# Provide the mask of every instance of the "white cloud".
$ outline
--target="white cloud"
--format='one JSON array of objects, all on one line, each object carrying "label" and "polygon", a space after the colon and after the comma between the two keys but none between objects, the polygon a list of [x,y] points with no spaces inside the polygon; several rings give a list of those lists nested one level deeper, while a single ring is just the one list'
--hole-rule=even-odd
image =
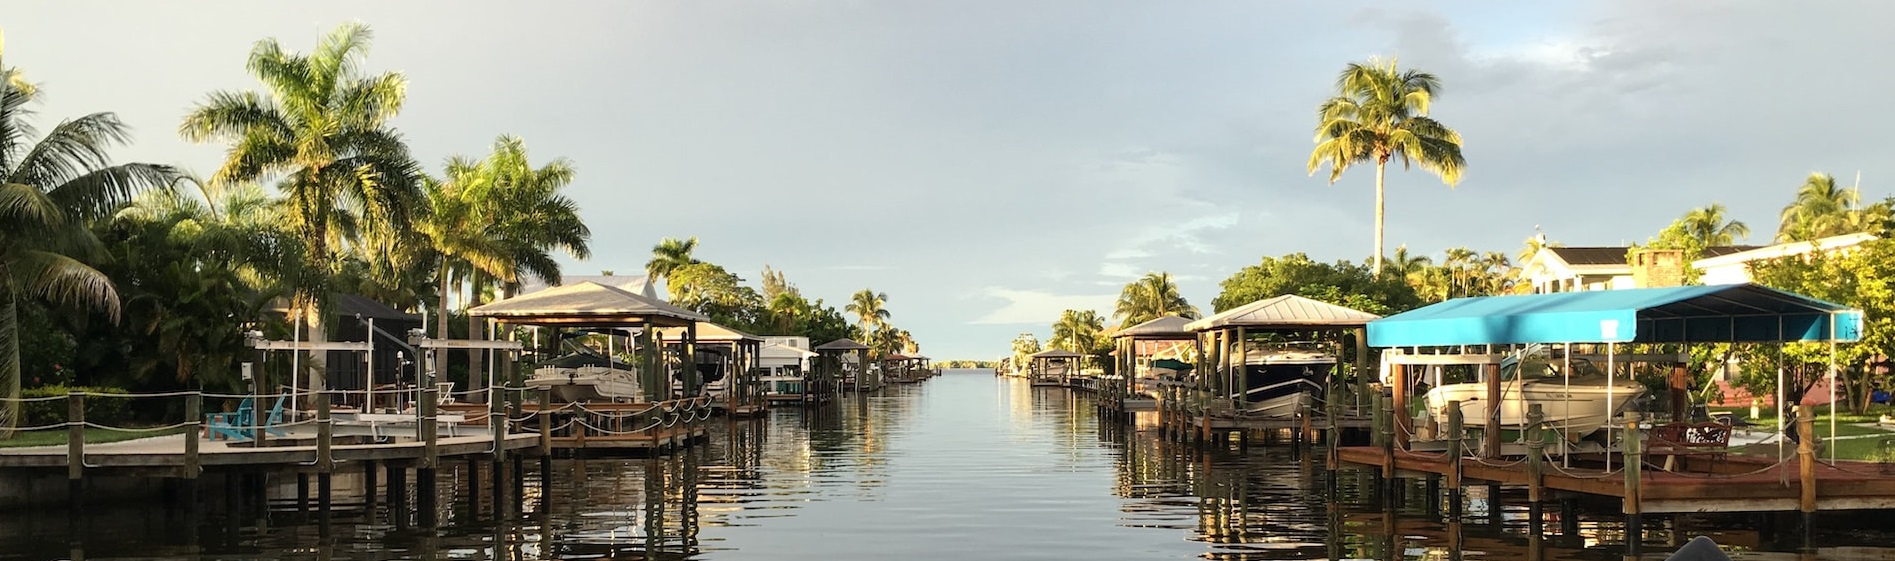
[{"label": "white cloud", "polygon": [[1064,295],[1041,291],[1011,289],[999,287],[988,287],[982,290],[982,294],[988,297],[1007,300],[1007,304],[969,323],[974,324],[1049,324],[1057,320],[1062,312],[1069,309],[1082,310],[1090,309],[1104,313],[1108,312],[1116,295]]}]

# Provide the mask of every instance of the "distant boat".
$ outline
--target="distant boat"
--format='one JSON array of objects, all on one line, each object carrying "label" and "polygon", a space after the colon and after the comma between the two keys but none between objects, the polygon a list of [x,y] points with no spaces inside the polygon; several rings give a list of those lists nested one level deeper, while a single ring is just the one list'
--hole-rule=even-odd
[{"label": "distant boat", "polygon": [[[1644,386],[1629,376],[1613,379],[1589,360],[1581,358],[1554,358],[1546,347],[1536,345],[1503,360],[1500,375],[1500,429],[1521,430],[1527,426],[1527,414],[1532,403],[1541,405],[1545,427],[1565,433],[1574,440],[1593,433],[1624,411],[1647,392]],[[1441,385],[1424,395],[1426,410],[1440,426],[1446,427],[1449,401],[1459,401],[1464,426],[1485,428],[1488,423],[1487,386],[1483,381]],[[1564,367],[1571,362],[1570,374]]]},{"label": "distant boat", "polygon": [[643,397],[636,367],[589,352],[576,352],[552,359],[536,369],[526,383],[529,388],[549,390],[554,398],[564,401],[599,401],[636,400]]}]

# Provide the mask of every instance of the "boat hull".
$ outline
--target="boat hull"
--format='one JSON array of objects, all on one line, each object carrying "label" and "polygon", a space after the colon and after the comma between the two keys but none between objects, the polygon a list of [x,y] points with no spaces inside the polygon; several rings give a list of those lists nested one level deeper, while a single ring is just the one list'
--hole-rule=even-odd
[{"label": "boat hull", "polygon": [[526,386],[535,389],[548,389],[554,398],[569,402],[600,401],[624,401],[641,399],[642,395],[635,371],[600,367],[561,368],[556,367],[543,367],[535,371],[534,376],[526,381]]},{"label": "boat hull", "polygon": [[[1593,433],[1615,418],[1646,393],[1644,386],[1632,381],[1619,381],[1608,386],[1604,380],[1567,383],[1557,380],[1540,380],[1523,382],[1514,380],[1502,382],[1499,421],[1501,430],[1522,430],[1528,425],[1527,414],[1533,404],[1541,405],[1545,428],[1564,432],[1574,439]],[[1424,396],[1428,412],[1440,426],[1447,426],[1448,403],[1459,401],[1464,426],[1485,428],[1489,424],[1486,383],[1446,384],[1430,391]]]},{"label": "boat hull", "polygon": [[1316,406],[1321,400],[1324,392],[1323,379],[1334,363],[1333,359],[1321,358],[1313,360],[1277,361],[1250,364],[1245,366],[1245,386],[1241,400],[1247,415],[1276,418],[1294,417],[1307,408]]}]

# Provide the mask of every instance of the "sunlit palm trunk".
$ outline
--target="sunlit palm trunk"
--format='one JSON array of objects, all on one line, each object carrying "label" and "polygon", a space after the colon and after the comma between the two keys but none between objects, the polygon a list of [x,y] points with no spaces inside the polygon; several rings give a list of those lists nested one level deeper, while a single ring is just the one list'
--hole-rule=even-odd
[{"label": "sunlit palm trunk", "polygon": [[1379,279],[1383,266],[1384,232],[1385,198],[1384,193],[1384,183],[1386,159],[1384,158],[1377,161],[1376,172],[1374,229],[1373,240],[1374,246],[1372,274],[1374,278]]},{"label": "sunlit palm trunk", "polygon": [[6,346],[0,350],[0,379],[5,379],[0,389],[0,397],[5,399],[4,403],[0,403],[0,439],[10,438],[13,434],[13,429],[19,425],[21,404],[18,400],[21,394],[21,383],[22,377],[17,330],[17,300],[11,293],[0,297],[0,342]]}]

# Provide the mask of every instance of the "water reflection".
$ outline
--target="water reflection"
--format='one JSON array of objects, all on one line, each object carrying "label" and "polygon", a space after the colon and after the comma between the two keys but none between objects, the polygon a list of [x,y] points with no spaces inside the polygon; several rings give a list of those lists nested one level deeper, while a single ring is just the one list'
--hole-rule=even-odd
[{"label": "water reflection", "polygon": [[[852,559],[968,557],[979,559],[1619,559],[1622,528],[1612,514],[1576,520],[1570,536],[1553,519],[1544,538],[1529,537],[1520,498],[1503,496],[1506,507],[1494,511],[1483,487],[1471,488],[1460,519],[1448,519],[1422,483],[1413,483],[1391,497],[1378,496],[1379,483],[1366,471],[1325,472],[1321,456],[1278,446],[1206,451],[1159,440],[1147,421],[1128,428],[1101,421],[1087,397],[981,373],[953,373],[922,384],[889,386],[881,395],[840,399],[822,407],[773,409],[765,418],[716,425],[709,444],[664,458],[559,460],[543,475],[531,461],[519,513],[499,516],[490,501],[476,503],[470,491],[492,483],[485,464],[473,475],[462,462],[442,466],[440,529],[413,529],[414,513],[357,495],[341,500],[328,531],[288,501],[224,511],[219,494],[206,490],[207,509],[196,523],[154,506],[98,507],[73,540],[60,512],[0,512],[0,558],[123,557],[178,559],[245,557],[292,559]],[[1791,551],[1753,530],[1753,518],[1703,515],[1648,523],[1647,551],[1661,552],[1702,532],[1737,548]],[[1895,557],[1885,529],[1826,523],[1818,538],[1833,546],[1816,554],[1871,559]],[[338,488],[360,490],[361,478],[338,477]]]}]

